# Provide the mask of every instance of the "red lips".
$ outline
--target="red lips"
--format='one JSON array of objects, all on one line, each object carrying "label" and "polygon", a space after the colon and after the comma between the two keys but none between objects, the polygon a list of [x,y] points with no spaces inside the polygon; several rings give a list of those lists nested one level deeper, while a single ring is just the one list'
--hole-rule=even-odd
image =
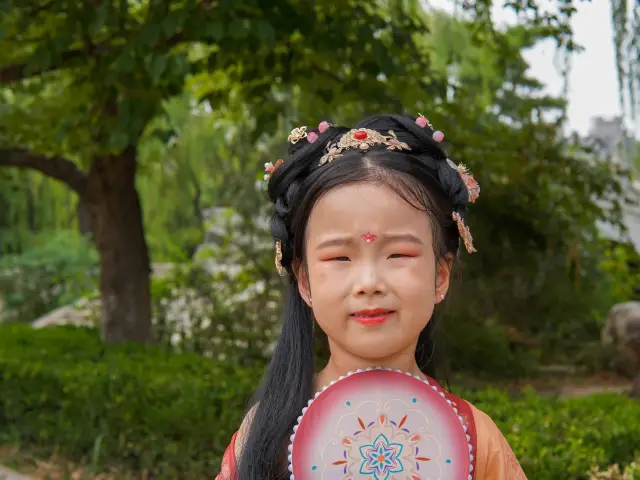
[{"label": "red lips", "polygon": [[361,324],[367,326],[373,326],[380,325],[386,322],[391,316],[394,312],[393,310],[378,308],[374,309],[365,309],[357,312],[353,314],[351,314],[351,318]]}]

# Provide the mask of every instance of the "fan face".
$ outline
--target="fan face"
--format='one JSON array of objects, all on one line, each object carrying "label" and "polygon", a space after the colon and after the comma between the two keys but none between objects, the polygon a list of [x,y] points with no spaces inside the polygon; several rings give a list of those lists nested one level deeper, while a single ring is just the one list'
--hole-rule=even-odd
[{"label": "fan face", "polygon": [[470,443],[457,410],[447,401],[439,388],[411,375],[383,369],[376,369],[351,374],[326,388],[304,409],[292,436],[290,463],[291,479],[304,480],[468,480],[470,471]]}]

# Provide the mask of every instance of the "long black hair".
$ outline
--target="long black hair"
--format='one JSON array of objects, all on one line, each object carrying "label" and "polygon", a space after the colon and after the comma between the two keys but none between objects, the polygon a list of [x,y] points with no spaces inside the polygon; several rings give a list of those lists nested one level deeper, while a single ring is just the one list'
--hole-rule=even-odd
[{"label": "long black hair", "polygon": [[[273,240],[282,244],[282,264],[289,276],[281,333],[270,363],[256,397],[238,466],[238,477],[242,480],[271,480],[288,478],[286,448],[297,418],[314,392],[313,313],[299,294],[294,269],[305,257],[305,231],[312,208],[320,197],[334,188],[348,184],[374,182],[388,186],[408,202],[429,216],[434,237],[434,252],[437,261],[457,256],[460,239],[457,228],[450,215],[455,210],[464,218],[469,198],[467,190],[458,172],[448,164],[446,152],[432,137],[433,131],[430,126],[423,128],[416,124],[415,117],[396,115],[381,115],[367,118],[354,127],[373,129],[385,135],[392,129],[400,142],[404,142],[410,147],[410,151],[390,151],[383,145],[365,150],[346,150],[339,158],[323,165],[318,164],[329,144],[336,142],[350,128],[331,126],[322,133],[315,129],[309,130],[320,137],[313,143],[303,139],[291,146],[283,164],[273,172],[268,184],[268,194],[276,209],[271,223]],[[434,331],[437,327],[433,318],[421,333],[415,355],[418,366],[426,375],[435,376],[433,356],[435,347]]]}]

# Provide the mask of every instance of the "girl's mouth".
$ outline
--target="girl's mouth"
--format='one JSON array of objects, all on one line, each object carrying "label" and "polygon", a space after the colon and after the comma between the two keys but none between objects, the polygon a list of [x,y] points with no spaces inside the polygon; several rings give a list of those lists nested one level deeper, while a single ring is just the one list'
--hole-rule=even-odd
[{"label": "girl's mouth", "polygon": [[374,309],[368,309],[359,311],[350,315],[352,319],[361,324],[367,326],[375,326],[384,324],[396,311],[380,308]]}]

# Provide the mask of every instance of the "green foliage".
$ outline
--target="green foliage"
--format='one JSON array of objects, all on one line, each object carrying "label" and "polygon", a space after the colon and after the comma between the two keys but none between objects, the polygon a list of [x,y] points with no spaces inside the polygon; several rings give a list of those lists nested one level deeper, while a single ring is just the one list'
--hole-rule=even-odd
[{"label": "green foliage", "polygon": [[[92,464],[97,471],[108,466],[125,467],[136,473],[145,469],[156,478],[209,478],[219,467],[221,456],[244,413],[245,405],[261,375],[260,369],[239,367],[229,362],[212,361],[196,354],[175,354],[163,349],[133,345],[104,347],[93,330],[65,327],[36,330],[16,325],[0,327],[0,442],[19,443],[25,447],[45,445],[45,455],[55,450],[58,455]],[[640,417],[640,404],[623,396],[603,395],[562,399],[538,396],[531,391],[513,399],[503,392],[490,389],[462,394],[492,417],[508,439],[529,478],[554,480],[560,478],[587,479],[591,466],[628,465],[640,454],[640,424],[631,420]]]},{"label": "green foliage", "polygon": [[33,242],[33,236],[37,237],[39,232],[48,232],[58,229],[69,229],[74,227],[76,222],[75,207],[75,199],[70,191],[62,185],[35,172],[5,169],[0,172],[0,254],[21,252]]},{"label": "green foliage", "polygon": [[[540,95],[541,85],[529,76],[521,51],[550,33],[533,25],[519,25],[501,32],[493,31],[489,39],[474,44],[463,35],[455,35],[456,26],[441,20],[437,29],[446,38],[455,36],[459,45],[470,43],[475,46],[462,48],[465,54],[455,54],[455,43],[439,41],[440,58],[452,58],[447,66],[460,74],[462,85],[453,100],[436,108],[428,117],[445,133],[451,132],[452,158],[468,166],[482,187],[481,199],[470,209],[469,224],[479,253],[469,257],[463,256],[462,279],[451,298],[457,304],[447,312],[444,321],[455,367],[474,365],[476,370],[490,369],[502,375],[501,365],[530,364],[537,359],[548,362],[570,361],[588,340],[598,338],[600,325],[608,309],[621,298],[624,289],[618,285],[630,282],[630,275],[616,280],[616,274],[607,269],[607,242],[600,237],[597,222],[608,221],[617,226],[620,221],[621,181],[627,173],[616,170],[607,159],[598,157],[592,146],[577,138],[565,138],[558,120],[564,109],[561,100]],[[489,364],[483,357],[467,353],[484,347],[467,344],[481,338],[486,345],[504,341]],[[480,333],[466,342],[464,336],[471,330]],[[481,69],[472,68],[484,56]]]},{"label": "green foliage", "polygon": [[[329,105],[349,101],[375,100],[385,108],[401,105],[399,95],[428,89],[428,54],[419,48],[417,36],[426,32],[417,1],[402,2],[391,8],[383,1],[364,4],[351,0],[317,2],[312,6],[296,0],[249,6],[225,1],[212,5],[195,1],[141,2],[108,1],[95,8],[91,3],[54,0],[43,10],[38,1],[1,0],[0,9],[5,12],[0,23],[0,82],[12,84],[13,98],[0,120],[11,142],[31,146],[40,152],[61,153],[84,159],[105,151],[118,152],[128,145],[136,145],[149,121],[159,112],[163,100],[181,93],[186,79],[209,71],[214,75],[199,79],[199,96],[206,96],[214,106],[227,104],[232,93],[261,108],[254,113],[262,125],[274,127],[280,103],[274,97],[274,86],[283,91],[295,85]],[[393,88],[378,79],[379,73],[393,80]]]},{"label": "green foliage", "polygon": [[560,399],[540,396],[530,390],[521,397],[513,398],[501,391],[488,390],[471,394],[465,397],[490,416],[506,436],[528,477],[543,480],[553,480],[561,478],[582,479],[589,478],[587,474],[593,465],[607,466],[616,463],[623,465],[629,464],[640,455],[640,424],[628,420],[640,416],[640,403],[619,395],[608,394]]},{"label": "green foliage", "polygon": [[260,372],[212,361],[195,354],[176,354],[157,348],[126,345],[115,348],[104,347],[95,332],[79,328],[60,327],[36,331],[20,326],[2,326],[0,333],[0,442],[28,445],[46,445],[49,454],[54,451],[71,459],[92,461],[95,467],[117,466],[139,471],[146,469],[155,478],[207,479],[218,470],[221,456],[242,416],[245,403],[253,391]]},{"label": "green foliage", "polygon": [[5,302],[3,316],[29,322],[34,321],[40,316],[56,308],[73,302],[96,290],[97,264],[97,253],[88,240],[73,231],[59,231],[49,234],[43,234],[31,240],[22,253],[0,257],[0,296]]}]

